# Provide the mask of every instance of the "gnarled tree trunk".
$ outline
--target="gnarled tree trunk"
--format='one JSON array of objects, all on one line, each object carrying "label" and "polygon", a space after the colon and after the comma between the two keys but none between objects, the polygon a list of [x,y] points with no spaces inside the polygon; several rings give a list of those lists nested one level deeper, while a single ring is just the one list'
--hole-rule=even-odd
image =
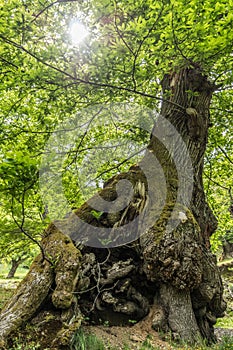
[{"label": "gnarled tree trunk", "polygon": [[[0,335],[5,341],[11,332],[28,320],[33,324],[45,329],[52,321],[60,324],[53,336],[53,349],[69,343],[73,333],[80,325],[81,315],[86,316],[93,322],[108,321],[110,325],[120,325],[129,324],[131,320],[140,321],[148,315],[152,305],[154,314],[150,325],[156,330],[171,331],[175,337],[194,342],[202,337],[210,342],[215,340],[213,327],[217,317],[221,317],[226,307],[222,298],[223,288],[215,258],[210,251],[209,238],[216,228],[217,223],[205,199],[202,180],[203,162],[209,127],[209,107],[214,87],[201,72],[199,68],[185,68],[166,76],[162,81],[164,100],[161,109],[161,113],[156,122],[146,154],[139,164],[130,168],[128,172],[117,175],[106,183],[103,190],[71,215],[65,220],[50,225],[42,242],[46,255],[54,264],[37,257],[25,279],[20,285],[12,299],[3,309],[0,316]],[[99,195],[107,202],[115,201],[117,196],[117,185],[120,180],[129,180],[133,186],[133,196],[127,207],[118,211],[93,215],[93,204],[99,200]],[[60,231],[67,233],[70,237],[63,235]],[[126,225],[134,220],[134,225]],[[121,234],[116,235],[116,227]],[[128,243],[122,245],[126,237]],[[151,163],[151,157],[157,161]]]}]

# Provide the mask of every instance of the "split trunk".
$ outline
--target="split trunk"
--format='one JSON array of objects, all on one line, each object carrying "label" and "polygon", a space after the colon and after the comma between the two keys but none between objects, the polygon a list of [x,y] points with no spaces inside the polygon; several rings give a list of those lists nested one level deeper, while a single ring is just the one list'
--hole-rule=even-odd
[{"label": "split trunk", "polygon": [[[68,218],[58,224],[65,229],[59,231],[55,222],[49,226],[42,241],[44,252],[50,262],[39,256],[35,259],[28,274],[18,288],[15,294],[2,310],[0,317],[0,336],[6,342],[9,335],[27,322],[43,331],[41,337],[48,342],[48,328],[52,337],[51,348],[68,348],[70,340],[84,318],[96,323],[108,321],[109,325],[126,325],[133,321],[142,322],[149,314],[152,329],[166,332],[171,331],[174,337],[194,342],[202,337],[211,342],[215,340],[213,325],[218,317],[222,317],[226,306],[222,298],[223,288],[215,257],[210,250],[209,238],[217,226],[216,220],[206,201],[202,181],[203,166],[209,126],[209,108],[214,87],[202,73],[199,68],[185,68],[165,76],[162,82],[163,92],[163,101],[160,114],[154,126],[146,154],[139,164],[130,168],[128,172],[119,174],[109,180],[98,194],[106,201],[110,202],[116,200],[119,180],[127,180],[132,183],[134,190],[133,196],[127,207],[115,213],[102,213],[94,216],[90,201],[78,209]],[[102,228],[112,228],[107,236]],[[116,227],[122,230],[120,235],[115,235]],[[91,203],[98,201],[98,196],[93,196]],[[113,247],[100,245],[108,241]],[[93,235],[85,231],[93,229]],[[134,220],[134,226],[127,225]],[[121,245],[125,238],[128,243]],[[69,232],[70,237],[61,232]],[[76,215],[80,218],[77,225]],[[56,323],[57,327],[51,327]]]}]

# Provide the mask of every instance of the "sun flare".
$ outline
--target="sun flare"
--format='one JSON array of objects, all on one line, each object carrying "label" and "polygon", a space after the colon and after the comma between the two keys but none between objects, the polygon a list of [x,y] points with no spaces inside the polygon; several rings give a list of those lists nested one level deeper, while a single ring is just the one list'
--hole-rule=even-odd
[{"label": "sun flare", "polygon": [[86,38],[89,33],[87,29],[83,24],[78,21],[76,21],[72,23],[70,29],[70,33],[71,39],[73,44],[79,44]]}]

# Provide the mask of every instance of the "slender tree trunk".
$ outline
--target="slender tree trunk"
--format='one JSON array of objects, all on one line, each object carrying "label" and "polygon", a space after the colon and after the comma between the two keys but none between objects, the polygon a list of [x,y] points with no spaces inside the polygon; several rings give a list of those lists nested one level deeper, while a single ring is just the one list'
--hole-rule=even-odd
[{"label": "slender tree trunk", "polygon": [[[199,68],[185,68],[165,76],[162,83],[164,100],[161,111],[153,130],[146,154],[139,164],[130,168],[128,172],[117,175],[108,181],[98,195],[108,202],[115,201],[117,194],[117,183],[121,180],[128,180],[132,183],[134,190],[132,199],[127,207],[115,213],[102,213],[97,217],[93,215],[93,204],[100,197],[94,196],[91,202],[86,203],[65,220],[59,223],[60,230],[69,234],[76,246],[52,224],[47,229],[46,236],[42,242],[47,256],[52,257],[57,262],[53,267],[39,257],[34,261],[28,275],[19,287],[14,297],[3,309],[0,316],[0,334],[3,340],[24,321],[31,319],[32,324],[39,323],[45,325],[38,328],[45,333],[49,321],[43,320],[45,312],[53,315],[53,320],[59,321],[60,327],[54,336],[52,348],[62,340],[69,342],[71,335],[80,324],[80,314],[87,316],[92,322],[107,321],[112,325],[129,324],[132,319],[138,321],[144,319],[153,308],[151,326],[156,330],[171,331],[175,338],[181,338],[193,343],[202,336],[210,342],[215,340],[213,325],[218,317],[222,316],[226,306],[222,298],[223,288],[215,257],[210,252],[209,238],[216,228],[217,223],[206,201],[203,187],[202,176],[205,150],[208,136],[209,118],[209,107],[214,87],[201,72]],[[101,246],[100,242],[106,242],[110,239],[114,244],[115,248]],[[126,226],[137,217],[140,217],[136,225]],[[122,237],[127,237],[129,243],[121,246]],[[64,322],[69,325],[64,338]],[[121,235],[115,236],[116,228],[120,228]],[[111,229],[107,236],[103,228],[107,227]],[[34,293],[35,304],[28,292]],[[79,263],[80,251],[83,257]]]},{"label": "slender tree trunk", "polygon": [[12,259],[11,262],[11,267],[8,273],[7,278],[14,278],[16,272],[21,263],[25,260],[27,260],[23,258],[19,258],[17,259]]}]

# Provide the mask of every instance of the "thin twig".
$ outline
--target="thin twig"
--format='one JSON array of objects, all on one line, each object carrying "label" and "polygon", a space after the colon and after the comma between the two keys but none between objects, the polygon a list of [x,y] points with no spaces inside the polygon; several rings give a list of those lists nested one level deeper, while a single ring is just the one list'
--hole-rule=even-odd
[{"label": "thin twig", "polygon": [[149,94],[129,88],[121,86],[112,85],[107,83],[100,83],[75,77],[71,74],[66,72],[61,69],[46,62],[42,59],[36,55],[31,52],[21,45],[7,38],[1,34],[0,33],[0,38],[4,41],[29,55],[39,62],[45,66],[54,70],[59,73],[64,75],[74,81],[75,81],[75,84],[83,84],[97,87],[102,88],[108,88],[121,91],[125,91],[134,94],[145,97],[154,99],[160,101],[166,102],[172,105],[177,107],[183,111],[185,111],[184,107],[172,101],[153,95]]},{"label": "thin twig", "polygon": [[122,165],[128,161],[132,158],[137,155],[143,151],[144,151],[148,148],[146,147],[143,148],[136,152],[126,159],[125,159],[121,162],[120,162],[116,165],[104,171],[94,178],[92,181],[94,181],[99,178],[106,173],[110,172],[110,171],[115,169]]},{"label": "thin twig", "polygon": [[43,248],[41,244],[24,229],[25,217],[25,211],[24,202],[25,192],[24,190],[21,203],[22,209],[22,219],[21,224],[19,223],[15,217],[14,212],[14,199],[12,195],[11,202],[11,212],[13,220],[22,233],[38,246],[40,250],[42,255],[42,259],[47,261],[48,262],[52,265],[52,263],[45,255],[44,249]]},{"label": "thin twig", "polygon": [[208,175],[207,174],[206,172],[203,172],[206,177],[213,183],[223,189],[229,191],[229,188],[222,185],[216,181],[214,180]]},{"label": "thin twig", "polygon": [[9,65],[13,66],[14,68],[18,69],[18,66],[17,66],[13,63],[7,60],[2,57],[0,57],[0,60]]},{"label": "thin twig", "polygon": [[30,21],[30,24],[37,20],[39,16],[40,16],[47,10],[53,6],[57,4],[72,2],[80,2],[80,0],[57,0],[50,4],[45,7],[41,10],[35,15],[34,16],[33,20]]},{"label": "thin twig", "polygon": [[220,146],[217,147],[222,151],[222,152],[225,156],[228,161],[232,164],[233,164],[233,162],[228,155],[224,149]]},{"label": "thin twig", "polygon": [[107,247],[108,253],[108,254],[105,260],[104,261],[99,263],[99,265],[103,265],[109,260],[111,253],[110,249],[108,248]]}]

